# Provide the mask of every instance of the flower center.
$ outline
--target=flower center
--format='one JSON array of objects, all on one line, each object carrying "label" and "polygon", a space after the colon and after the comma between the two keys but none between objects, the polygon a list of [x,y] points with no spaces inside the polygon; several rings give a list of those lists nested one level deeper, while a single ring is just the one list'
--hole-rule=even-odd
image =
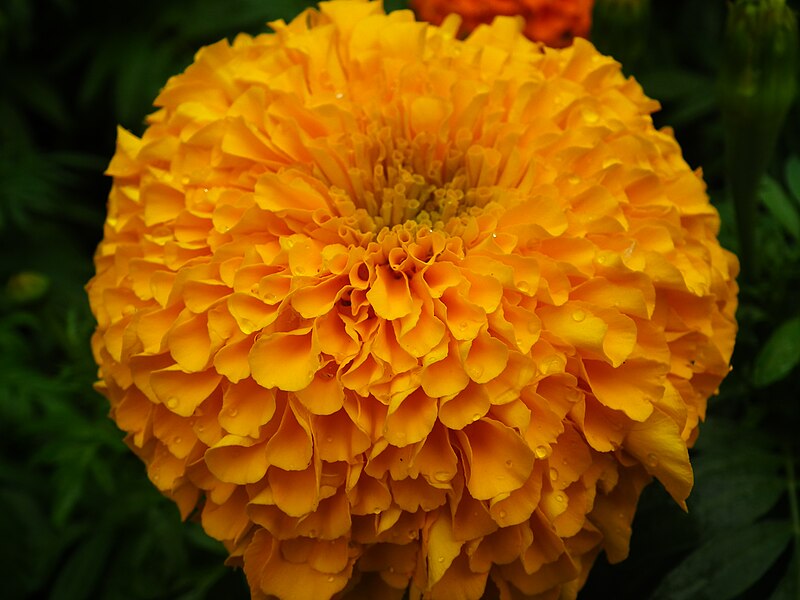
[{"label": "flower center", "polygon": [[386,228],[391,229],[399,226],[449,231],[464,218],[478,216],[486,204],[494,198],[497,190],[487,185],[481,185],[481,171],[486,165],[485,148],[474,146],[462,149],[452,142],[446,143],[431,135],[419,134],[412,140],[393,137],[389,128],[385,127],[372,136],[352,136],[352,163],[347,172],[347,180],[343,186],[330,185],[329,192],[334,205],[341,216],[354,216],[363,232],[377,233]]}]

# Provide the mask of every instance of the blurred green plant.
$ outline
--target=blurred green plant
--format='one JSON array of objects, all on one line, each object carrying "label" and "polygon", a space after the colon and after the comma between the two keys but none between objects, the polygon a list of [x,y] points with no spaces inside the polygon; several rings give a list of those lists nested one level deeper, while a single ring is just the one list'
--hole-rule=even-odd
[{"label": "blurred green plant", "polygon": [[[725,35],[725,59],[722,64],[720,82],[723,118],[725,122],[726,184],[736,209],[744,277],[752,277],[757,251],[756,241],[757,197],[759,184],[768,167],[784,122],[795,96],[799,47],[797,21],[793,12],[784,0],[739,0],[730,6]],[[796,231],[800,234],[800,225]]]},{"label": "blurred green plant", "polygon": [[[225,550],[204,535],[197,522],[181,523],[177,509],[150,485],[143,466],[125,447],[121,435],[106,417],[107,403],[91,389],[96,373],[88,342],[93,326],[82,287],[92,273],[91,254],[101,234],[108,183],[101,174],[113,150],[115,125],[119,122],[139,134],[160,85],[190,62],[200,46],[241,31],[260,32],[265,21],[292,16],[311,3],[300,0],[183,0],[113,4],[92,0],[1,0],[0,7],[0,456],[0,577],[3,599],[245,600],[249,595],[241,573],[223,566]],[[795,100],[756,190],[755,243],[761,268],[741,289],[740,328],[732,373],[712,402],[693,457],[697,483],[684,514],[657,485],[645,490],[636,519],[629,560],[610,567],[601,556],[580,599],[607,599],[609,586],[618,591],[617,600],[730,598],[784,600],[800,598],[800,523],[797,482],[800,368],[800,108]],[[673,126],[690,164],[703,167],[710,192],[722,216],[721,240],[730,248],[739,247],[721,150],[726,135],[715,81],[724,59],[724,2],[651,2],[651,27],[638,60],[626,67],[664,107],[656,123]],[[394,0],[386,8],[401,8],[405,2]]]}]

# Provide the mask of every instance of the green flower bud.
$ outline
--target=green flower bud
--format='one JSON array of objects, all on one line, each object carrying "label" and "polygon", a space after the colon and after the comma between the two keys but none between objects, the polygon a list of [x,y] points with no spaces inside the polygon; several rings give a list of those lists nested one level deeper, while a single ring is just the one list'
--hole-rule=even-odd
[{"label": "green flower bud", "polygon": [[600,51],[617,59],[626,69],[630,69],[644,53],[648,40],[648,33],[650,18],[650,0],[596,0],[593,12],[592,41]]},{"label": "green flower bud", "polygon": [[798,34],[796,16],[783,0],[740,0],[730,6],[725,36],[725,55],[721,73],[721,99],[726,139],[726,184],[735,204],[740,240],[740,255],[745,275],[752,274],[754,254],[757,211],[757,192],[760,181],[766,170],[788,111],[794,98],[797,82]]},{"label": "green flower bud", "polygon": [[9,300],[16,304],[26,304],[34,302],[40,299],[47,293],[50,283],[49,279],[45,275],[35,272],[24,271],[12,276],[8,281],[6,285],[6,295]]}]

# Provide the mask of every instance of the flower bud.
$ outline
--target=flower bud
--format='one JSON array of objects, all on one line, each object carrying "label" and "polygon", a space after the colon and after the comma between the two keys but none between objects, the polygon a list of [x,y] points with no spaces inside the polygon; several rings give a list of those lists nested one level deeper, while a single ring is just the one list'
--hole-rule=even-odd
[{"label": "flower bud", "polygon": [[726,183],[735,204],[740,240],[740,252],[745,273],[751,272],[755,244],[756,198],[759,182],[765,172],[796,90],[796,79],[798,52],[798,36],[796,16],[783,0],[740,0],[730,6],[725,37],[725,55],[721,72],[721,98],[726,140]]}]

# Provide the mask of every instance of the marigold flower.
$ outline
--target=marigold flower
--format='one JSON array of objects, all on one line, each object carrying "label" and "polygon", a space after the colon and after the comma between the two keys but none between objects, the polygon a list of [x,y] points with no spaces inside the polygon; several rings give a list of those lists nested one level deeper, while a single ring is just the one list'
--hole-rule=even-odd
[{"label": "marigold flower", "polygon": [[580,39],[564,51],[545,48],[524,38],[517,19],[500,18],[460,41],[453,18],[440,27],[416,22],[410,10],[384,14],[380,2],[329,1],[258,37],[243,35],[202,49],[186,72],[168,80],[141,139],[120,128],[105,230],[88,291],[98,326],[92,343],[111,413],[158,488],[176,502],[185,518],[197,511],[207,533],[225,543],[232,563],[242,565],[255,599],[398,598],[453,599],[574,598],[601,549],[614,562],[626,557],[635,505],[643,487],[655,476],[681,505],[693,485],[688,453],[707,401],[727,372],[734,339],[737,261],[716,242],[719,221],[699,173],[690,171],[670,130],[655,130],[649,114],[658,107],[614,62]]},{"label": "marigold flower", "polygon": [[460,33],[469,33],[482,24],[489,24],[496,16],[521,16],[524,20],[524,34],[532,40],[542,42],[553,47],[563,47],[572,43],[573,37],[587,37],[591,26],[594,0],[411,0],[411,5],[421,19],[439,25],[452,13],[459,15],[462,19]]}]

